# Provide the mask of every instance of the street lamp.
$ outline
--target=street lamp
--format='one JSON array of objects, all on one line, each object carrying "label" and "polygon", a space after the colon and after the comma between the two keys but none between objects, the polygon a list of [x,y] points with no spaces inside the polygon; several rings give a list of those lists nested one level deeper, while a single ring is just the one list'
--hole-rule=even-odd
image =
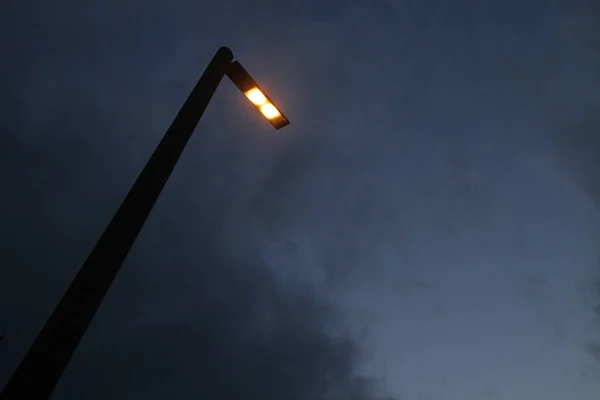
[{"label": "street lamp", "polygon": [[101,237],[21,362],[0,394],[0,400],[45,400],[49,398],[132,246],[191,136],[223,77],[227,75],[277,130],[289,125],[289,121],[242,66],[238,61],[233,62],[233,54],[229,48],[221,47],[211,61],[132,187]]},{"label": "street lamp", "polygon": [[227,75],[230,79],[258,109],[277,130],[289,125],[289,121],[277,107],[273,103],[249,74],[241,65],[238,61],[235,61],[230,64]]}]

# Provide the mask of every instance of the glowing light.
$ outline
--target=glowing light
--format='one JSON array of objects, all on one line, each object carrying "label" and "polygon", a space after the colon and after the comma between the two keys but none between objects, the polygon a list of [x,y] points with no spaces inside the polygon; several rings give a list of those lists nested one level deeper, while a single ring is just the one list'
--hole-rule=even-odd
[{"label": "glowing light", "polygon": [[266,118],[270,120],[278,117],[282,115],[281,114],[273,104],[269,103],[261,105],[260,107],[260,111]]},{"label": "glowing light", "polygon": [[261,106],[265,105],[268,101],[265,95],[256,87],[249,90],[244,93],[249,100],[255,105],[257,106]]}]

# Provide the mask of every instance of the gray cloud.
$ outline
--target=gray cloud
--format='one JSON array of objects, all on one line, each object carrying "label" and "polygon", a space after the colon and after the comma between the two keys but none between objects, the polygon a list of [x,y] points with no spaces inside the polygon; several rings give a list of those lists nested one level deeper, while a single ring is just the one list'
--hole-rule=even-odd
[{"label": "gray cloud", "polygon": [[[285,282],[271,270],[278,268],[264,260],[259,247],[237,246],[229,237],[237,234],[225,225],[233,210],[240,209],[252,216],[257,211],[243,207],[245,193],[258,183],[265,166],[257,165],[245,176],[242,170],[260,143],[246,138],[245,148],[239,147],[244,138],[233,133],[236,142],[210,132],[219,129],[215,119],[231,113],[221,111],[218,97],[202,130],[207,131],[197,157],[183,160],[175,175],[59,387],[55,398],[269,398],[377,399],[377,382],[360,374],[361,342],[349,331],[343,315],[310,286]],[[1,163],[4,192],[2,211],[2,278],[0,324],[8,337],[2,345],[1,382],[5,381],[93,243],[199,73],[204,58],[194,53],[185,30],[197,20],[187,15],[202,11],[198,5],[182,3],[183,9],[151,3],[128,2],[93,6],[65,1],[59,5],[27,4],[10,8],[3,18],[20,24],[3,24],[5,51],[2,82],[9,90],[2,107]],[[297,179],[292,170],[298,166],[276,165],[278,171],[263,185],[262,196],[271,197],[269,190],[286,191],[286,181]],[[204,16],[205,26],[191,35],[196,38],[203,32],[223,31]],[[232,32],[224,32],[218,44],[226,43]],[[204,39],[200,47],[210,49],[213,41]],[[218,7],[204,10],[214,14],[226,12]],[[176,76],[182,72],[190,78],[184,82]],[[276,212],[260,218],[277,218]]]},{"label": "gray cloud", "polygon": [[[594,86],[576,94],[565,91],[566,97],[552,107],[554,112],[548,115],[551,135],[551,156],[554,168],[562,173],[567,180],[573,183],[575,187],[582,191],[594,205],[600,211],[600,139],[600,96],[597,89],[599,81],[596,77],[595,83],[581,79],[585,82]],[[598,39],[600,33],[594,20],[599,15],[597,5],[582,2],[582,7],[587,13],[574,16],[569,26],[571,44],[578,49],[577,55],[580,59],[571,61],[581,69],[580,73],[588,80],[588,70],[600,68],[600,57],[598,57]],[[593,322],[593,337],[585,346],[588,352],[596,361],[600,362],[599,352],[600,320],[597,311],[600,304],[600,288],[596,282],[600,273],[597,263],[593,263],[594,269],[590,284],[594,288],[592,296],[593,300],[587,302]]]},{"label": "gray cloud", "polygon": [[[595,3],[583,1],[562,10],[558,3],[542,7],[533,2],[478,2],[476,6],[458,7],[441,1],[259,2],[145,2],[130,0],[93,5],[72,1],[4,6],[0,14],[1,86],[7,88],[0,112],[0,175],[7,194],[2,198],[0,233],[3,267],[0,271],[0,328],[7,336],[0,346],[0,385],[7,377],[82,262],[215,49],[225,43],[282,105],[292,121],[290,130],[274,133],[262,123],[230,84],[224,82],[57,391],[56,398],[233,397],[372,399],[403,391],[406,398],[461,398],[477,395],[499,398],[506,392],[530,394],[515,376],[522,372],[509,358],[523,357],[531,384],[554,381],[552,371],[534,363],[551,365],[568,339],[579,320],[563,321],[572,314],[552,305],[568,282],[561,254],[573,251],[558,248],[565,235],[549,215],[560,190],[521,167],[524,160],[551,171],[548,160],[563,157],[579,183],[595,160],[567,134],[573,153],[555,139],[558,126],[592,118],[595,112],[580,114],[594,96],[592,77],[596,69],[591,19]],[[561,343],[545,343],[547,324],[524,314],[531,304],[561,320]],[[548,279],[543,294],[527,300],[527,276]]]}]

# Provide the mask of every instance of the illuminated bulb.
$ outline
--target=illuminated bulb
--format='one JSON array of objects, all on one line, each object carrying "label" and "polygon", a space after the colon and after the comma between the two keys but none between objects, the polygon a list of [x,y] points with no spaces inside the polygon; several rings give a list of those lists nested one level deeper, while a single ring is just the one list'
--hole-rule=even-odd
[{"label": "illuminated bulb", "polygon": [[261,106],[260,107],[260,111],[266,118],[270,120],[278,117],[281,115],[277,108],[270,103],[268,103]]},{"label": "illuminated bulb", "polygon": [[249,90],[244,93],[246,96],[254,105],[259,106],[265,105],[268,101],[264,94],[256,87]]}]

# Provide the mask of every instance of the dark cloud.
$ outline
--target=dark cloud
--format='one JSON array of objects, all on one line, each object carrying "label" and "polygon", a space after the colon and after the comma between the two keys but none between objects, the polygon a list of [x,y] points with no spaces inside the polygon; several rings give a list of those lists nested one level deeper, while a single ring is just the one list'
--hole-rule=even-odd
[{"label": "dark cloud", "polygon": [[567,174],[592,200],[600,210],[600,156],[600,118],[600,98],[591,102],[581,111],[565,121],[560,121],[558,132],[556,136],[556,166]]},{"label": "dark cloud", "polygon": [[[224,112],[218,95],[201,129],[205,133],[181,163],[58,388],[55,398],[118,399],[154,398],[369,399],[381,397],[376,380],[360,375],[362,343],[330,298],[310,285],[285,281],[277,274],[278,266],[264,259],[260,246],[244,244],[250,239],[227,224],[237,210],[265,223],[285,224],[274,207],[261,213],[245,200],[258,190],[264,204],[274,202],[273,191],[286,192],[288,183],[301,178],[306,163],[286,151],[285,140],[271,148],[234,130],[229,136],[221,133],[239,122],[214,122],[233,112]],[[0,177],[3,183],[1,249],[0,329],[8,335],[0,350],[0,385],[5,381],[66,287],[190,89],[212,51],[240,33],[222,29],[206,15],[229,13],[228,6],[247,8],[250,16],[256,8],[232,4],[205,8],[183,1],[179,7],[151,2],[111,2],[94,5],[66,1],[51,6],[37,3],[2,6],[2,87],[7,88],[1,107]],[[278,155],[292,158],[287,167],[275,161],[276,171],[261,185],[261,177]],[[199,39],[208,32],[222,32],[220,39]],[[199,14],[204,21],[201,28],[189,26],[197,23]],[[251,163],[262,155],[266,160],[263,164]],[[231,20],[243,19],[239,8]]]},{"label": "dark cloud", "polygon": [[[265,266],[257,254],[231,254],[231,249],[222,249],[209,239],[197,247],[198,271],[191,271],[176,262],[156,270],[160,284],[148,289],[138,304],[140,315],[113,316],[110,326],[90,337],[81,352],[89,351],[75,360],[63,391],[90,398],[113,397],[132,398],[155,397],[167,395],[182,398],[205,396],[227,399],[242,396],[252,398],[346,398],[365,399],[374,397],[372,390],[373,383],[357,374],[355,367],[360,355],[355,339],[339,331],[340,326],[335,327],[336,313],[309,287],[281,283]],[[108,306],[115,314],[119,306],[112,302]],[[188,273],[174,272],[178,268]],[[141,266],[136,273],[144,273]]]},{"label": "dark cloud", "polygon": [[[590,78],[590,71],[597,71],[600,66],[600,34],[598,20],[600,13],[597,3],[584,1],[580,1],[565,25],[565,40],[571,44],[571,48],[577,50],[569,60],[568,68],[576,65],[579,69],[580,79],[571,81],[571,87],[560,87],[563,95],[556,100],[547,113],[546,123],[550,133],[551,151],[554,167],[559,171],[581,191],[585,194],[598,210],[600,210],[600,95],[598,91],[598,78]],[[599,341],[600,336],[598,308],[600,304],[600,287],[597,283],[600,270],[597,266],[590,280],[592,289],[592,299],[589,303],[594,328],[593,338],[584,346],[593,359],[600,362]],[[586,90],[580,90],[585,85]]]},{"label": "dark cloud", "polygon": [[[534,187],[539,179],[520,168],[522,158],[552,158],[581,188],[596,196],[596,111],[594,77],[598,69],[594,2],[483,2],[461,7],[441,1],[237,2],[107,0],[97,4],[64,0],[52,3],[25,1],[0,5],[0,85],[3,89],[0,111],[0,178],[4,189],[0,211],[0,331],[6,335],[0,346],[0,386],[8,376],[85,258],[214,51],[223,43],[232,47],[236,55],[283,106],[293,123],[289,130],[273,133],[227,81],[222,85],[56,392],[56,398],[153,398],[232,397],[373,399],[386,396],[382,374],[392,376],[394,389],[425,398],[465,398],[480,392],[491,398],[512,390],[501,383],[520,373],[509,358],[522,347],[535,348],[544,338],[521,339],[527,333],[543,336],[548,326],[533,325],[523,312],[533,300],[546,310],[558,289],[519,303],[509,295],[520,278],[543,272],[550,282],[563,278],[563,262],[543,258],[549,243],[564,242],[561,231],[552,237],[536,201],[561,190]],[[524,361],[553,364],[558,351],[548,348]],[[369,327],[380,356],[369,366],[372,344],[363,340]],[[555,381],[543,367],[536,378]],[[439,389],[438,376],[454,382]],[[507,363],[487,372],[480,366]],[[388,294],[389,281],[397,288]]]},{"label": "dark cloud", "polygon": [[[599,211],[600,209],[600,94],[597,89],[598,78],[596,80],[596,88],[576,97],[568,95],[552,107],[553,112],[548,114],[551,136],[551,150],[554,167],[586,195]],[[582,69],[581,74],[585,76],[586,72],[591,68],[597,69],[600,65],[599,41],[600,33],[598,29],[597,19],[600,14],[597,5],[581,2],[580,6],[588,14],[577,14],[570,26],[572,35],[570,39],[574,40],[573,45],[579,48],[578,56],[582,59]],[[600,268],[595,267],[595,277],[590,278],[592,282],[591,286],[595,288],[591,304],[595,330],[593,339],[585,345],[587,351],[596,361],[600,362],[600,348],[599,341],[600,337],[598,307],[600,307],[600,287],[597,283],[597,278],[600,274]]]}]

